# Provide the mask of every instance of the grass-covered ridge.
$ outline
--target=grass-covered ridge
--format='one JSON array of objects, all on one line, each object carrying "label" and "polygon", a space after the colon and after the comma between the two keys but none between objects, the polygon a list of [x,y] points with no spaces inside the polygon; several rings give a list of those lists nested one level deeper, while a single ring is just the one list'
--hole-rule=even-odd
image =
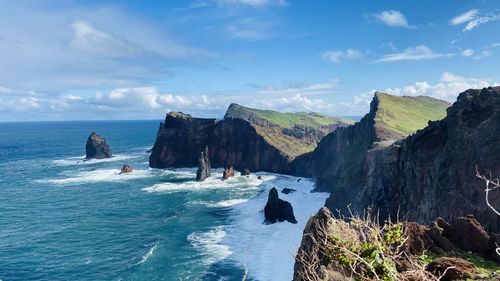
[{"label": "grass-covered ridge", "polygon": [[323,126],[327,126],[341,122],[349,123],[353,123],[352,120],[336,117],[326,115],[314,112],[305,112],[287,113],[270,110],[255,109],[246,107],[232,103],[226,113],[225,118],[239,118],[251,121],[255,119],[262,119],[279,126],[290,129],[296,125],[318,129]]},{"label": "grass-covered ridge", "polygon": [[[259,134],[270,144],[279,149],[286,154],[293,157],[312,151],[316,146],[319,139],[315,134],[320,134],[325,135],[330,132],[332,125],[346,125],[354,123],[352,120],[330,116],[318,113],[310,112],[284,113],[271,110],[264,110],[249,108],[234,103],[229,106],[224,118],[237,118],[249,121]],[[309,137],[300,137],[305,134],[309,135]]]},{"label": "grass-covered ridge", "polygon": [[451,104],[441,100],[424,96],[408,97],[410,96],[395,96],[377,92],[375,95],[379,102],[378,109],[375,117],[375,121],[381,123],[386,128],[404,136],[409,135],[427,126],[429,120],[432,121],[443,119],[446,115],[446,110]]}]

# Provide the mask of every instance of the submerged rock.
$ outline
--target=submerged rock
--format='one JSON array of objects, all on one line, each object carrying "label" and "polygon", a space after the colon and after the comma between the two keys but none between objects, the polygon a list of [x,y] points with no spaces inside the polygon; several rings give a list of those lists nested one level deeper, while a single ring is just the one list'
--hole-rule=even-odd
[{"label": "submerged rock", "polygon": [[133,168],[132,166],[128,164],[124,164],[122,168],[121,167],[120,175],[125,173],[129,173],[133,172]]},{"label": "submerged rock", "polygon": [[241,172],[241,176],[246,176],[250,175],[251,171],[250,173],[250,170],[245,168],[245,170],[244,168]]},{"label": "submerged rock", "polygon": [[211,176],[210,168],[211,170],[210,162],[208,154],[208,146],[205,146],[203,150],[201,152],[199,158],[198,171],[197,169],[196,181],[201,182]]},{"label": "submerged rock", "polygon": [[287,188],[283,188],[281,192],[284,194],[288,194],[292,193],[296,191],[296,189]]},{"label": "submerged rock", "polygon": [[88,138],[86,145],[86,159],[93,159],[91,158],[99,159],[110,158],[112,157],[112,153],[110,148],[106,141],[103,137],[99,135],[94,132],[92,132]]},{"label": "submerged rock", "polygon": [[273,223],[287,221],[291,223],[297,223],[297,222],[293,213],[293,208],[290,203],[279,198],[277,189],[273,187],[269,192],[268,201],[264,209],[265,221],[267,223]]},{"label": "submerged rock", "polygon": [[224,169],[223,176],[223,180],[228,179],[230,177],[234,177],[234,170],[233,166],[228,166]]}]

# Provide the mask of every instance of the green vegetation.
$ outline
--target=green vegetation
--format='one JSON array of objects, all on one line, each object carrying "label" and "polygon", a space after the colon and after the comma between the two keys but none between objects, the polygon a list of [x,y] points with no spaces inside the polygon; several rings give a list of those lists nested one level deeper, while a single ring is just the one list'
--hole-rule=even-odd
[{"label": "green vegetation", "polygon": [[376,93],[379,103],[378,109],[374,120],[385,125],[384,127],[388,129],[404,136],[409,135],[427,126],[429,120],[433,121],[443,119],[446,115],[446,108],[450,106],[450,104],[444,101],[424,96],[412,97],[403,97],[380,93]]},{"label": "green vegetation", "polygon": [[[317,135],[311,134],[311,130],[316,130],[315,134],[324,135],[330,132],[330,126],[335,124],[340,125],[353,124],[352,120],[334,117],[329,116],[317,113],[307,113],[303,112],[293,113],[285,113],[269,110],[262,110],[249,108],[232,103],[226,113],[225,118],[238,118],[248,120],[262,137],[270,144],[289,156],[294,157],[313,150],[320,139]],[[299,137],[303,134],[307,134],[310,137]],[[288,132],[283,131],[288,130]]]},{"label": "green vegetation", "polygon": [[342,237],[339,235],[334,235],[330,237],[330,247],[326,250],[326,255],[329,262],[336,262],[343,267],[353,270],[356,276],[356,280],[369,280],[374,279],[388,281],[398,280],[398,273],[394,257],[397,256],[397,252],[400,245],[404,244],[406,238],[404,235],[403,225],[399,223],[395,224],[386,223],[381,229],[378,225],[372,225],[368,222],[358,219],[353,219],[350,223],[350,228],[359,230],[364,238],[362,241],[348,237]]},{"label": "green vegetation", "polygon": [[284,113],[271,110],[263,110],[250,108],[235,104],[231,104],[225,116],[225,117],[236,118],[240,118],[251,121],[254,119],[263,119],[273,124],[290,129],[294,127],[295,125],[317,129],[323,126],[327,126],[341,122],[350,124],[354,123],[352,120],[335,117],[312,112],[310,113],[303,112],[291,113]]}]

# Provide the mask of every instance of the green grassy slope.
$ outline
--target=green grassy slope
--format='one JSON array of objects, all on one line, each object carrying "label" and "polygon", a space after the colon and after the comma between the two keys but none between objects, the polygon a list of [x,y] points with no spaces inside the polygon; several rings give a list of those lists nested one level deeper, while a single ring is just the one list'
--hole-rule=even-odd
[{"label": "green grassy slope", "polygon": [[313,128],[319,128],[322,126],[326,126],[337,123],[342,122],[351,124],[354,121],[347,119],[330,116],[312,112],[310,113],[303,112],[291,113],[284,113],[271,110],[263,110],[250,108],[233,103],[230,106],[225,116],[231,118],[241,118],[247,120],[254,118],[261,118],[273,124],[278,125],[284,128],[292,128],[296,125]]},{"label": "green grassy slope", "polygon": [[[285,113],[269,110],[261,110],[246,107],[232,103],[226,113],[225,118],[238,118],[248,120],[256,129],[259,134],[267,140],[267,142],[279,149],[286,154],[290,156],[295,157],[304,153],[312,151],[316,146],[316,142],[309,139],[298,138],[288,134],[283,134],[283,129],[286,129],[305,132],[311,129],[321,132],[325,135],[330,131],[329,126],[334,124],[341,125],[345,125],[355,123],[351,120],[342,118],[333,117],[317,113],[308,113],[304,112],[292,113]],[[273,126],[267,126],[268,122]]]},{"label": "green grassy slope", "polygon": [[403,96],[405,97],[391,95],[383,93],[376,93],[376,95],[379,100],[378,110],[375,117],[375,121],[384,125],[384,127],[405,136],[414,133],[414,132],[427,126],[429,120],[433,121],[443,119],[446,115],[446,108],[452,105],[447,102],[429,97],[421,96],[413,97]]}]

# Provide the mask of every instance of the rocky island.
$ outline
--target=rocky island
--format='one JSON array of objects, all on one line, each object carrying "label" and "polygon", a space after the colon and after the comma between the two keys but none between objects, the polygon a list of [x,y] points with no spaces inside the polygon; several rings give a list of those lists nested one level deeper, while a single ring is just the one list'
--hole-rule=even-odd
[{"label": "rocky island", "polygon": [[87,160],[92,159],[99,159],[110,158],[112,157],[112,153],[110,148],[106,141],[106,139],[99,135],[94,132],[92,132],[89,136],[86,145],[86,158]]}]

